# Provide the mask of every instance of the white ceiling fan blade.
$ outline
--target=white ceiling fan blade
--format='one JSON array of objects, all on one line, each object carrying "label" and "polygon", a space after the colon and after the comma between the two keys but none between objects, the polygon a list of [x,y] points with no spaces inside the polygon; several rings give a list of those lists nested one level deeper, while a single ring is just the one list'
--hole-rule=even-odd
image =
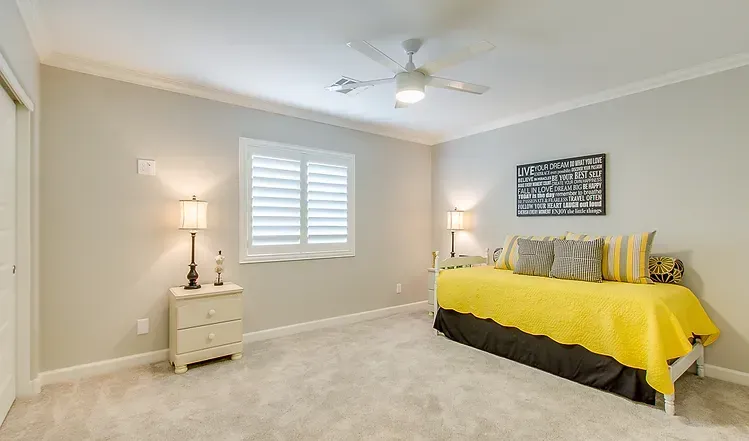
[{"label": "white ceiling fan blade", "polygon": [[436,60],[430,61],[417,69],[427,75],[432,75],[443,69],[453,66],[474,57],[479,54],[493,50],[496,47],[491,43],[487,41],[483,41],[470,45],[463,49]]},{"label": "white ceiling fan blade", "polygon": [[349,47],[357,51],[376,62],[384,66],[395,73],[406,72],[405,68],[366,41],[353,41],[348,43]]},{"label": "white ceiling fan blade", "polygon": [[429,77],[429,86],[452,90],[476,94],[483,94],[491,88],[489,87],[460,81],[437,77]]},{"label": "white ceiling fan blade", "polygon": [[331,86],[327,87],[327,90],[332,91],[337,91],[350,90],[358,88],[372,86],[394,82],[396,78],[386,78],[382,79],[367,81],[357,82],[339,86]]},{"label": "white ceiling fan blade", "polygon": [[396,109],[406,108],[409,107],[409,104],[402,102],[396,99],[395,106]]}]

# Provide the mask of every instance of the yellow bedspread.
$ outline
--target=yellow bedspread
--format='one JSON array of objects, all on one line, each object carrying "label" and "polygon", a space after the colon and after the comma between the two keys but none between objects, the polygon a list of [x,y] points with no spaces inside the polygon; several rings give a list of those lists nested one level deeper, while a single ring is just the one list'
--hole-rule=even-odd
[{"label": "yellow bedspread", "polygon": [[440,307],[491,319],[504,326],[517,328],[529,334],[547,336],[559,343],[580,345],[597,354],[611,356],[623,365],[646,370],[646,380],[657,391],[666,394],[674,393],[666,361],[686,355],[692,349],[688,339],[694,334],[702,336],[704,345],[709,345],[717,339],[719,331],[710,319],[693,293],[685,287],[671,284],[655,284],[651,285],[614,282],[593,283],[520,275],[489,266],[440,271],[437,294]]}]

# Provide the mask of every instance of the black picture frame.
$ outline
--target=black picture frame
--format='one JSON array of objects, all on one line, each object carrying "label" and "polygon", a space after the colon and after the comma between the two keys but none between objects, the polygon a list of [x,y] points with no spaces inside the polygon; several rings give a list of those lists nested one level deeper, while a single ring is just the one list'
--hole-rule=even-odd
[{"label": "black picture frame", "polygon": [[[516,172],[516,217],[563,216],[606,216],[606,153],[588,155],[517,165]],[[600,197],[600,208],[597,204]],[[557,190],[565,187],[564,191]]]}]

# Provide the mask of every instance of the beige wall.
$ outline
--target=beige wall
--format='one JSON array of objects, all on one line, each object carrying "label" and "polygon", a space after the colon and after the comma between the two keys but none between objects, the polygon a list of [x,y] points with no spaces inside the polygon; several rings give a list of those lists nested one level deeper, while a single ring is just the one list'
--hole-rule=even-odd
[{"label": "beige wall", "polygon": [[[426,269],[430,260],[431,215],[430,152],[428,147],[346,129],[228,105],[48,67],[41,68],[45,116],[42,125],[41,193],[42,203],[42,267],[41,316],[42,370],[47,370],[167,348],[167,288],[183,283],[189,261],[189,233],[177,230],[178,200],[194,194],[209,201],[209,230],[198,233],[198,267],[204,283],[212,281],[212,258],[220,248],[227,257],[226,278],[246,287],[245,328],[247,332],[425,300]],[[356,258],[238,265],[238,138],[250,137],[356,154]],[[156,159],[157,177],[136,175],[136,158]],[[136,319],[147,317],[151,320],[151,334],[136,337]],[[403,294],[395,294],[395,284],[403,283]]]},{"label": "beige wall", "polygon": [[[746,280],[747,254],[749,247],[747,180],[749,169],[749,68],[742,68],[439,145],[433,149],[433,242],[442,252],[449,251],[449,235],[445,228],[445,211],[455,205],[472,211],[475,229],[458,235],[456,246],[459,252],[480,252],[483,248],[500,246],[505,234],[562,234],[568,230],[595,233],[623,233],[658,229],[653,251],[681,256],[687,266],[686,284],[693,289],[722,332],[722,337],[706,352],[707,363],[749,373],[749,285]],[[515,214],[516,165],[526,163],[601,152],[608,154],[607,173],[608,215],[600,217],[546,217],[518,218]]]},{"label": "beige wall", "polygon": [[[19,200],[18,212],[24,222],[19,222],[19,247],[17,280],[19,291],[28,290],[31,283],[32,262],[33,256],[22,250],[31,240],[33,248],[36,243],[35,233],[29,222],[30,212],[37,204],[36,196],[37,187],[30,177],[38,165],[40,98],[38,58],[16,4],[16,0],[0,0],[0,52],[8,63],[19,82],[36,106],[36,110],[31,114],[32,136],[32,151],[17,151],[17,168]],[[38,370],[39,360],[38,353],[38,299],[34,293],[32,285],[31,310],[31,324],[19,319],[19,333],[26,333],[26,327],[30,328],[31,354],[31,378],[35,377]]]}]

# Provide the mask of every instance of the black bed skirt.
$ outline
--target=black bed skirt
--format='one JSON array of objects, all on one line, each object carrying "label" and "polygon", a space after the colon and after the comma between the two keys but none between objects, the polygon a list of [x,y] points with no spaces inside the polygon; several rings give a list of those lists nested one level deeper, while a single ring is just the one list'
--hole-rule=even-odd
[{"label": "black bed skirt", "polygon": [[489,319],[481,319],[474,316],[440,308],[435,319],[434,328],[456,342],[468,345],[502,357],[516,361],[582,384],[618,394],[635,401],[655,405],[655,390],[646,382],[644,370],[624,366],[611,357],[593,353],[578,345],[564,345],[556,342],[549,337],[530,335],[515,328],[503,326]]}]

